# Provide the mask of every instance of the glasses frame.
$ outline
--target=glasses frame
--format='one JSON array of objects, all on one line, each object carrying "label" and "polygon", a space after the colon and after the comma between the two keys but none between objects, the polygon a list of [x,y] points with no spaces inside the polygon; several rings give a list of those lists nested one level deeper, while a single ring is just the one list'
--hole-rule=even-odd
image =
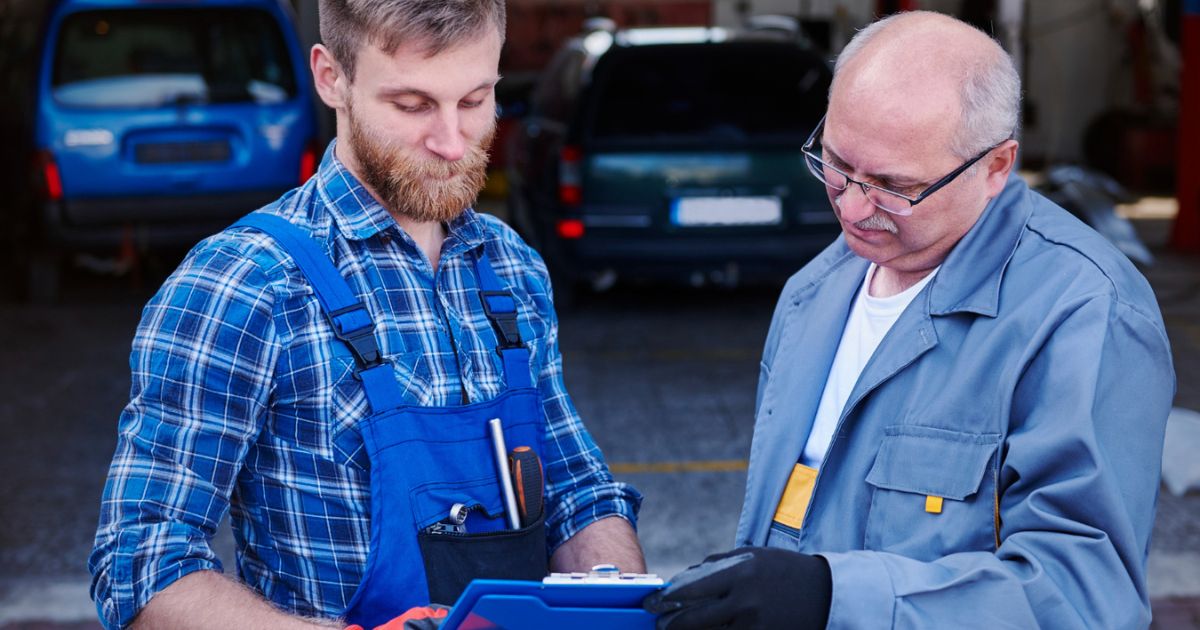
[{"label": "glasses frame", "polygon": [[[813,148],[824,127],[826,116],[824,114],[801,149],[805,156],[844,177],[847,181],[845,186],[840,189],[828,183],[814,169],[812,163],[806,159],[806,164],[811,174],[825,185],[835,190],[846,191],[852,183],[859,185],[864,195],[872,204],[884,211],[902,216],[911,215],[913,207],[937,191],[950,183],[964,172],[1007,140],[992,146],[965,162],[949,173],[931,184],[915,197],[904,194],[866,182],[854,179],[840,169],[829,164],[813,152]],[[909,205],[905,212],[887,208],[875,202],[868,193],[868,189],[873,189],[907,201]]]}]

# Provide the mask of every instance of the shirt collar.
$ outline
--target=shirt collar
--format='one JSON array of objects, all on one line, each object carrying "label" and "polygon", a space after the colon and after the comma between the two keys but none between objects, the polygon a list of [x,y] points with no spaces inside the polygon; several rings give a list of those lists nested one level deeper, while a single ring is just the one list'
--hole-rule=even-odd
[{"label": "shirt collar", "polygon": [[992,317],[997,314],[1001,283],[1008,264],[1014,253],[1034,205],[1026,198],[1031,192],[1023,180],[1014,172],[999,195],[990,202],[979,219],[946,258],[932,284],[930,299],[930,315],[943,315],[955,312],[966,311]]},{"label": "shirt collar", "polygon": [[[402,234],[406,240],[412,240],[399,226],[389,213],[346,166],[335,156],[336,138],[327,147],[316,175],[316,185],[317,195],[329,212],[339,233],[348,240],[365,240],[390,229]],[[483,222],[470,207],[447,224],[447,239],[442,256],[455,255],[484,243],[485,238]]]}]

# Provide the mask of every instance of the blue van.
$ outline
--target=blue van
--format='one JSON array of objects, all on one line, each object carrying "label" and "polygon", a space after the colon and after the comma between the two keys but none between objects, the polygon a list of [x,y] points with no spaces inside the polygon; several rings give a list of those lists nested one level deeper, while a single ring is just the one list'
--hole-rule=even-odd
[{"label": "blue van", "polygon": [[[70,252],[95,251],[111,254],[162,247],[187,247],[309,178],[316,168],[320,149],[306,57],[299,41],[291,8],[281,0],[61,0],[49,3],[14,0],[0,29],[8,59],[0,59],[0,89],[20,96],[2,113],[6,134],[21,136],[8,144],[5,174],[9,199],[0,208],[12,237],[7,244],[31,298],[51,298],[56,291],[58,267]],[[24,41],[30,50],[22,55],[17,44]]]}]

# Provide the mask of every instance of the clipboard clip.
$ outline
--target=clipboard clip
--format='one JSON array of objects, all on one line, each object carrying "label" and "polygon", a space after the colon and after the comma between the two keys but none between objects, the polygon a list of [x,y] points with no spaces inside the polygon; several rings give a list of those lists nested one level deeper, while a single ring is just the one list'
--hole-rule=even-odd
[{"label": "clipboard clip", "polygon": [[641,585],[661,586],[665,584],[664,580],[656,574],[622,573],[615,565],[609,564],[595,565],[590,572],[552,573],[543,579],[542,584],[567,585],[573,584],[584,585],[635,584]]}]

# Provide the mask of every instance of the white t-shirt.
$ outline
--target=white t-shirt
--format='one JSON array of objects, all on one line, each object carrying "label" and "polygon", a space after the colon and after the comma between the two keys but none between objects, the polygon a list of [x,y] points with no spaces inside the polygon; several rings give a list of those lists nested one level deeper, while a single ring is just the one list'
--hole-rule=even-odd
[{"label": "white t-shirt", "polygon": [[820,401],[811,432],[799,462],[806,466],[817,468],[821,465],[843,410],[862,371],[887,333],[910,303],[937,273],[938,267],[907,290],[892,296],[879,298],[869,295],[869,287],[877,266],[872,262],[851,309]]}]

